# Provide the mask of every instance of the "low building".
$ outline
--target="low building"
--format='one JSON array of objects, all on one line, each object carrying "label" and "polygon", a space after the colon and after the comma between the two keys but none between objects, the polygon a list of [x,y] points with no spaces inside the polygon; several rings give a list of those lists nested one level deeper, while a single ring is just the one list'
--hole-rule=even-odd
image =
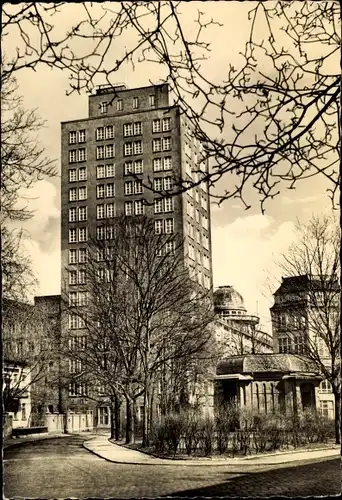
[{"label": "low building", "polygon": [[235,400],[241,408],[252,409],[261,413],[271,413],[278,411],[288,414],[296,414],[305,408],[316,409],[319,398],[318,390],[322,377],[314,364],[291,354],[262,354],[257,355],[233,356],[220,362],[217,367],[214,383],[215,387],[215,405],[220,405]]},{"label": "low building", "polygon": [[4,360],[3,367],[3,405],[4,413],[10,415],[12,418],[12,428],[26,427],[30,426],[32,404],[31,397],[31,371],[29,367],[22,363]]}]

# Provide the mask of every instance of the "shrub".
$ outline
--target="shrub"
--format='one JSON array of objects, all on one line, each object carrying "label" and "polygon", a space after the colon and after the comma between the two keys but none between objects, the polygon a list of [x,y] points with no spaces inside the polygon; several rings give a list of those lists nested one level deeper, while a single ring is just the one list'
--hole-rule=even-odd
[{"label": "shrub", "polygon": [[166,441],[165,428],[165,423],[164,419],[159,420],[161,421],[156,422],[151,426],[151,430],[150,434],[151,444],[153,445],[157,452],[164,452],[165,448]]},{"label": "shrub", "polygon": [[199,414],[195,410],[190,410],[183,414],[184,422],[184,440],[186,452],[189,457],[193,451],[196,451],[200,440],[200,436],[201,418]]},{"label": "shrub", "polygon": [[230,432],[235,430],[238,426],[239,418],[239,410],[235,403],[229,403],[219,408],[219,409],[215,416],[215,427],[217,439],[217,448],[220,454],[226,452],[228,447],[229,443]]},{"label": "shrub", "polygon": [[200,422],[200,441],[203,452],[205,456],[211,455],[214,447],[215,431],[215,426],[214,419],[209,416],[210,415],[205,415]]},{"label": "shrub", "polygon": [[168,446],[169,450],[176,454],[183,433],[184,427],[184,417],[180,414],[170,414],[165,417],[164,429],[165,435],[165,439]]}]

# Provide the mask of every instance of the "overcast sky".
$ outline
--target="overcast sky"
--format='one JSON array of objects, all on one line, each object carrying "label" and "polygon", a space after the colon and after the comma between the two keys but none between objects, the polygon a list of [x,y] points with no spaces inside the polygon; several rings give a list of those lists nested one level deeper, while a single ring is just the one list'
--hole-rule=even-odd
[{"label": "overcast sky", "polygon": [[[266,204],[266,214],[262,215],[256,198],[250,193],[255,204],[247,212],[238,200],[228,200],[220,207],[212,206],[212,235],[214,278],[214,286],[232,285],[243,295],[248,310],[251,314],[257,311],[265,328],[270,331],[269,308],[272,304],[272,292],[267,285],[270,275],[280,279],[274,260],[280,252],[284,252],[292,240],[294,226],[297,216],[304,224],[312,214],[330,210],[331,204],[325,191],[326,186],[321,178],[314,178],[299,184],[296,190],[288,190]],[[23,95],[26,108],[36,108],[41,117],[46,120],[46,127],[39,135],[39,140],[49,156],[56,159],[60,171],[60,122],[87,117],[87,94],[66,96],[65,92],[68,87],[68,74],[41,66],[36,72],[24,70],[18,74],[19,92]],[[60,294],[60,178],[41,182],[29,191],[30,207],[35,210],[35,216],[25,225],[32,237],[25,243],[33,259],[34,269],[40,282],[36,295]],[[208,70],[218,78],[224,79],[227,61],[239,64],[239,51],[243,50],[248,32],[247,13],[252,4],[248,2],[206,2],[205,8],[201,3],[201,10],[209,9],[212,15],[220,19],[225,26],[211,31],[212,55],[208,63]],[[137,65],[134,73],[130,66],[124,66],[117,75],[116,82],[125,82],[128,87],[135,87],[149,84],[149,78],[156,81],[163,76],[153,65],[147,73],[143,66]],[[197,2],[187,8],[187,27],[190,31]],[[4,47],[5,53],[10,46],[15,47],[15,39],[8,38]],[[75,6],[71,6],[65,19],[66,26]],[[63,24],[59,24],[59,29],[63,31]]]}]

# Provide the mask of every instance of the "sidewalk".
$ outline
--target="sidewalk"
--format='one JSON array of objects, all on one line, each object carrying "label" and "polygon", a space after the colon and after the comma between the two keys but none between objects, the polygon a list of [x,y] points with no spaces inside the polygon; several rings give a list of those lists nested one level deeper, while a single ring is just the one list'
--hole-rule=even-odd
[{"label": "sidewalk", "polygon": [[177,460],[156,458],[135,450],[131,450],[122,446],[109,442],[108,437],[102,435],[91,439],[83,443],[84,448],[98,456],[108,461],[116,463],[149,465],[197,466],[209,465],[269,465],[280,464],[303,460],[340,456],[340,447],[337,445],[331,448],[323,448],[310,451],[281,452],[272,454],[247,457],[214,459],[208,458],[201,458],[194,460]]},{"label": "sidewalk", "polygon": [[70,436],[70,434],[64,434],[40,433],[40,434],[24,436],[16,438],[8,438],[3,440],[3,449],[20,445],[20,444],[35,441],[43,440],[47,439],[60,438]]}]

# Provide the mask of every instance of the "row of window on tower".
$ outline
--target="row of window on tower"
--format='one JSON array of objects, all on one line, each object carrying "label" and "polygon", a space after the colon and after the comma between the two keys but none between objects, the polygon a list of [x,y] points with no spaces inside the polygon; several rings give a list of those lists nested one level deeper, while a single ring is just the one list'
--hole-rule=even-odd
[{"label": "row of window on tower", "polygon": [[[144,171],[144,166],[143,159],[137,159],[124,162],[124,175],[142,174]],[[116,171],[115,164],[112,163],[97,165],[96,168],[96,175],[97,179],[111,178],[115,177]],[[168,171],[172,170],[172,157],[168,156],[163,158],[153,158],[153,168],[154,172]],[[73,168],[69,169],[69,182],[87,181],[87,167],[80,167],[78,168]]]},{"label": "row of window on tower", "polygon": [[[141,121],[128,123],[123,124],[123,136],[128,137],[142,135],[143,133],[143,125]],[[115,129],[113,125],[98,127],[95,131],[95,137],[97,141],[104,140],[112,140],[115,136]],[[167,117],[162,119],[154,119],[152,122],[152,133],[156,133],[167,132],[171,130],[171,118]],[[82,143],[86,142],[86,129],[76,131],[69,131],[69,143],[70,145]]]},{"label": "row of window on tower", "polygon": [[192,245],[188,245],[188,256],[191,260],[195,261],[199,264],[203,264],[204,265],[202,266],[208,270],[210,269],[210,265],[209,256],[201,252],[199,248],[196,251],[194,246]]},{"label": "row of window on tower", "polygon": [[[108,113],[109,106],[109,102],[107,101],[103,101],[99,103],[99,109],[101,114],[105,114]],[[136,110],[140,108],[140,104],[141,104],[139,97],[135,96],[134,95],[131,102],[132,106],[131,107]],[[123,111],[124,109],[124,103],[123,99],[116,99],[115,101],[116,111]],[[155,95],[151,94],[153,95],[149,95],[149,100],[148,100],[150,108],[151,107],[155,107],[156,102]],[[127,102],[127,100],[124,101]]]},{"label": "row of window on tower", "polygon": [[[133,141],[125,142],[123,146],[123,152],[124,156],[142,155],[144,150],[143,145],[143,141],[139,140],[137,141]],[[170,151],[172,148],[172,144],[171,137],[163,137],[152,140],[152,152],[157,153]],[[115,157],[115,143],[98,146],[96,148],[96,160],[110,159]],[[87,162],[87,152],[86,148],[79,148],[78,150],[74,149],[69,151],[69,163]]]}]

